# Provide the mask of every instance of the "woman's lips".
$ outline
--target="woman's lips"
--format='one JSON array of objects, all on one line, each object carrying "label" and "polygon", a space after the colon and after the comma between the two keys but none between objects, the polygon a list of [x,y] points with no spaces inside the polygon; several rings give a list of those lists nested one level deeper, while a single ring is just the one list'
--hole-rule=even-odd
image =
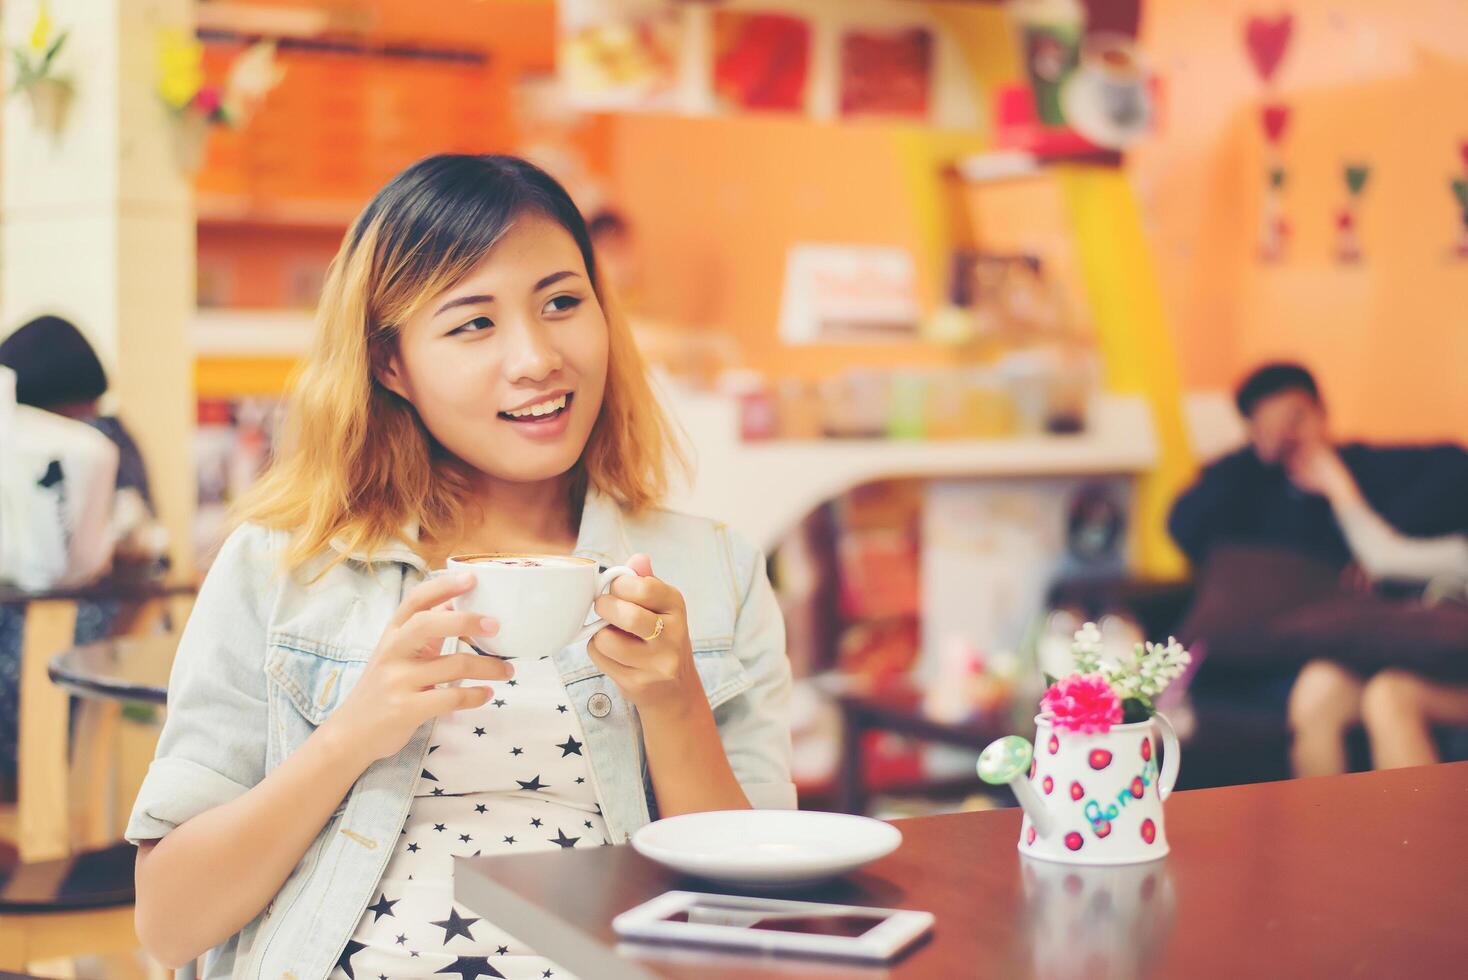
[{"label": "woman's lips", "polygon": [[499,412],[498,419],[510,425],[520,434],[528,438],[539,440],[550,440],[558,437],[565,432],[569,424],[569,415],[574,403],[574,394],[568,394],[566,406],[546,415],[514,418]]}]

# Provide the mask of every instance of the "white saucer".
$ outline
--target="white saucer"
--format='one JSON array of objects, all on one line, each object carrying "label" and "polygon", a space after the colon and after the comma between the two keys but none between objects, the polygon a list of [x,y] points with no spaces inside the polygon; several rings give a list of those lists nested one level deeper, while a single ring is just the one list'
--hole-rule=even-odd
[{"label": "white saucer", "polygon": [[725,884],[764,889],[793,888],[817,883],[847,873],[897,849],[903,836],[892,824],[860,816],[808,811],[770,810],[742,810],[695,813],[659,820],[640,829],[632,836],[631,845],[641,854],[674,870]]}]

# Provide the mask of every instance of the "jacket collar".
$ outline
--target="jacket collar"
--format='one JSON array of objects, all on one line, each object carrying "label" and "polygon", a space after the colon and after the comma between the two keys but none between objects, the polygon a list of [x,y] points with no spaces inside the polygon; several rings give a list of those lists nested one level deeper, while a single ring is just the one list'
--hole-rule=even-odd
[{"label": "jacket collar", "polygon": [[[627,540],[622,509],[615,500],[594,489],[589,489],[584,504],[574,555],[593,559],[605,567],[624,563],[632,552]],[[349,549],[338,537],[329,542],[332,550],[350,560],[363,564],[399,563],[408,565],[422,574],[428,573],[427,564],[408,543],[417,539],[419,532],[419,522],[413,519],[404,525],[399,535],[369,555],[360,549]]]}]

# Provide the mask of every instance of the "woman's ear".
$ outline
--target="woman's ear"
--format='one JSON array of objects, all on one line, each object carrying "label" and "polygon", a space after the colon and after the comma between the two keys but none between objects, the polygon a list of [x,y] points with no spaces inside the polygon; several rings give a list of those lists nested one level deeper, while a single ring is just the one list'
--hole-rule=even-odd
[{"label": "woman's ear", "polygon": [[395,352],[374,359],[372,370],[378,382],[398,396],[411,403],[412,399],[408,392],[405,373],[402,368],[399,355]]}]

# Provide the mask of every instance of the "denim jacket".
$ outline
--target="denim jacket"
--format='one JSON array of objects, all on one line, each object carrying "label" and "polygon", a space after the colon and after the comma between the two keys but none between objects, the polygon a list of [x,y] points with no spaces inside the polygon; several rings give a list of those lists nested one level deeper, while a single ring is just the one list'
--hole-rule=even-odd
[{"label": "denim jacket", "polygon": [[[404,544],[339,562],[313,583],[281,570],[286,535],[246,524],[227,539],[200,592],[171,669],[167,717],[154,758],[135,804],[125,836],[133,842],[160,838],[192,817],[234,799],[264,778],[306,740],[352,689],[405,592],[422,580],[428,569]],[[788,714],[791,679],[783,623],[760,553],[722,524],[660,510],[627,516],[611,499],[594,492],[587,497],[575,554],[611,567],[642,551],[651,557],[654,574],[683,592],[695,661],[732,768],[753,807],[794,808]],[[430,720],[395,754],[367,767],[272,901],[244,929],[207,955],[202,977],[325,980],[368,903],[405,821],[434,725]],[[636,713],[615,684],[590,662],[584,642],[555,655],[565,692],[583,727],[592,782],[612,840],[621,843],[657,815]]]}]

